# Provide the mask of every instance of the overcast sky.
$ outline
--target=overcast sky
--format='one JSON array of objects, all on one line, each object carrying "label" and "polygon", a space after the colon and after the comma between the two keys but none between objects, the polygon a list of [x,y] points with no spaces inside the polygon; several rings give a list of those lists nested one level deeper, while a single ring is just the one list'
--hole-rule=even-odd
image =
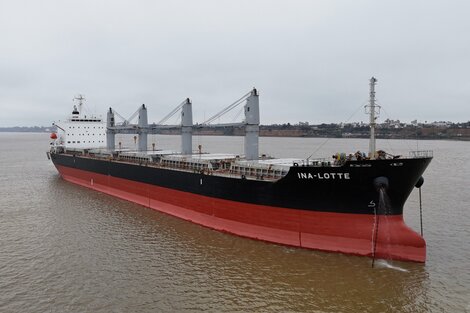
[{"label": "overcast sky", "polygon": [[[149,122],[156,122],[187,97],[192,98],[194,121],[200,122],[234,101],[254,87],[260,91],[261,118],[262,124],[307,121],[311,123],[339,122],[367,120],[362,110],[358,110],[368,99],[368,81],[371,76],[378,77],[377,100],[384,108],[379,119],[390,119],[429,121],[439,120],[470,121],[470,1],[331,1],[256,1],[227,1],[87,0],[74,1],[58,0],[29,1],[17,0],[0,0],[0,126],[32,125],[49,125],[71,113],[73,95],[85,94],[88,109],[103,115],[110,106],[125,116],[130,116],[142,102],[149,107]],[[236,109],[227,119],[235,119]]]}]

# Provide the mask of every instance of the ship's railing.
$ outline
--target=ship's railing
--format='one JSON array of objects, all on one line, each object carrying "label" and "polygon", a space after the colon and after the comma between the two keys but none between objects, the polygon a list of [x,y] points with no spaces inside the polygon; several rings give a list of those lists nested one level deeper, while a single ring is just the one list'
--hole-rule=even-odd
[{"label": "ship's railing", "polygon": [[212,168],[210,162],[197,162],[193,160],[182,160],[167,158],[163,158],[159,160],[159,165],[165,167],[171,168],[178,169],[188,170],[196,172],[203,171],[211,170]]},{"label": "ship's railing", "polygon": [[152,160],[150,156],[138,156],[126,155],[120,154],[118,157],[119,160],[123,160],[130,161],[135,163],[139,163],[139,164],[151,162]]},{"label": "ship's railing", "polygon": [[288,174],[288,169],[282,169],[275,167],[271,167],[245,166],[237,164],[231,165],[229,173],[236,176],[247,177],[252,177],[263,180],[264,179],[278,179],[283,177]]},{"label": "ship's railing", "polygon": [[409,157],[412,158],[429,158],[433,157],[433,150],[420,150],[416,151],[410,151],[409,153]]},{"label": "ship's railing", "polygon": [[304,166],[323,167],[328,167],[334,165],[329,159],[323,158],[316,158],[314,159],[308,159],[304,161],[302,161],[301,165]]}]

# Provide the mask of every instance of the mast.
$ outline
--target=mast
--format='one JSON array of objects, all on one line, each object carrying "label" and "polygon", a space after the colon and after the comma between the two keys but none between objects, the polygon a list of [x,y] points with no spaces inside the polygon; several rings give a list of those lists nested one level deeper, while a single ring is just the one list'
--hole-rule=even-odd
[{"label": "mast", "polygon": [[80,115],[82,112],[83,99],[84,101],[85,99],[82,94],[80,94],[76,96],[75,95],[74,100],[78,100],[79,104],[78,102],[79,107],[78,110]]},{"label": "mast", "polygon": [[371,77],[370,82],[370,93],[369,104],[365,106],[366,114],[369,114],[370,120],[369,119],[370,130],[369,153],[369,159],[375,159],[376,149],[375,131],[376,123],[376,114],[379,115],[380,111],[380,106],[376,104],[375,95],[375,87],[377,80],[375,77]]},{"label": "mast", "polygon": [[112,108],[109,108],[109,110],[107,113],[107,120],[106,137],[107,149],[110,151],[114,151],[115,147],[115,131],[111,128],[115,126],[115,117]]},{"label": "mast", "polygon": [[193,125],[192,112],[192,107],[191,102],[189,98],[187,98],[184,103],[181,110],[181,153],[184,154],[192,154],[192,129]]},{"label": "mast", "polygon": [[138,151],[147,151],[148,126],[148,119],[147,110],[144,103],[138,110],[138,136],[139,140],[138,147]]},{"label": "mast", "polygon": [[246,104],[244,108],[245,112],[245,133],[244,146],[245,156],[246,160],[252,160],[257,161],[259,158],[259,125],[260,121],[259,106],[259,96],[257,91],[254,87],[250,94],[246,100]]}]

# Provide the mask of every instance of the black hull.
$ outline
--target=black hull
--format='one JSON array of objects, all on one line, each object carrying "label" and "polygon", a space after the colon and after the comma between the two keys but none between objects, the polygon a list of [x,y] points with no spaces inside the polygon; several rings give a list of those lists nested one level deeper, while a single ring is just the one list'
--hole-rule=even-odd
[{"label": "black hull", "polygon": [[385,211],[378,211],[379,214],[396,215],[402,215],[404,203],[431,160],[431,158],[421,158],[390,160],[357,161],[347,162],[341,167],[292,166],[286,176],[274,182],[244,178],[207,175],[179,170],[142,165],[105,159],[101,159],[65,154],[51,154],[52,160],[56,166],[61,166],[76,169],[180,191],[214,198],[259,205],[311,211],[359,214],[375,214],[379,201],[379,194],[373,181],[378,177],[386,177],[388,181],[387,193],[389,202]]}]

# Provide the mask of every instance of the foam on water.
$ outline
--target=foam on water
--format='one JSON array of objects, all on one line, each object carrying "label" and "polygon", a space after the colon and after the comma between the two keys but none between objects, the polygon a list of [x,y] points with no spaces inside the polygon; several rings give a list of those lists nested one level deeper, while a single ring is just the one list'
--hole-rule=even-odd
[{"label": "foam on water", "polygon": [[406,269],[396,265],[391,264],[389,261],[382,259],[380,259],[375,261],[375,265],[379,268],[385,268],[394,270],[402,272],[408,272],[410,271]]}]

